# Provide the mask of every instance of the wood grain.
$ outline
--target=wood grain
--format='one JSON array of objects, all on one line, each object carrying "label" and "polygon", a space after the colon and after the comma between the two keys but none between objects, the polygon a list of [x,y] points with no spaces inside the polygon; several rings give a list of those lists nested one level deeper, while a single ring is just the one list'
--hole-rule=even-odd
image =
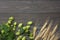
[{"label": "wood grain", "polygon": [[[19,22],[23,22],[24,23],[30,20],[33,20],[31,21],[36,22],[37,18],[39,22],[37,24],[38,29],[41,29],[40,28],[44,23],[46,21],[47,17],[51,17],[50,18],[49,20],[53,20],[54,22],[53,21],[54,25],[53,23],[54,26],[57,22],[58,23],[60,24],[60,1],[0,1],[0,24],[7,21],[10,16],[14,16],[16,20],[15,21]],[[60,25],[59,26],[59,27],[57,31],[58,32],[60,33]],[[38,32],[40,30],[36,31]]]}]

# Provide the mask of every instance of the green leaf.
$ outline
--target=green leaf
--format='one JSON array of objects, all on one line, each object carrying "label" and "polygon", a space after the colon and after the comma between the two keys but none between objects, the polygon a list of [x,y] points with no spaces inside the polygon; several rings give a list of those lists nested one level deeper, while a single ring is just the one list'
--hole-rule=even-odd
[{"label": "green leaf", "polygon": [[15,34],[13,32],[9,32],[7,39],[8,40],[13,40],[15,38]]},{"label": "green leaf", "polygon": [[3,29],[6,33],[7,32],[11,29],[8,27],[6,26],[8,25],[2,24],[1,28],[2,26],[2,31]]},{"label": "green leaf", "polygon": [[20,28],[20,34],[23,34],[24,33],[24,29],[22,28]]}]

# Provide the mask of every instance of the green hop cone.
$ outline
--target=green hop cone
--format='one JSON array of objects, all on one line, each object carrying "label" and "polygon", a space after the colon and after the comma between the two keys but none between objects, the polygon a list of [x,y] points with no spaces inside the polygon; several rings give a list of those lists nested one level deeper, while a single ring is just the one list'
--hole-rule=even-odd
[{"label": "green hop cone", "polygon": [[15,26],[14,26],[15,28],[17,27]]},{"label": "green hop cone", "polygon": [[12,17],[8,17],[10,18],[8,19],[13,21],[14,19],[14,17],[10,16]]},{"label": "green hop cone", "polygon": [[15,31],[15,27],[13,27],[14,32]]},{"label": "green hop cone", "polygon": [[20,31],[19,31],[15,33],[17,34],[15,35],[20,35]]},{"label": "green hop cone", "polygon": [[24,23],[19,23],[18,28],[21,28],[23,24]]},{"label": "green hop cone", "polygon": [[10,25],[8,23],[4,24],[8,27],[10,27]]},{"label": "green hop cone", "polygon": [[23,27],[23,30],[26,30],[26,27]]},{"label": "green hop cone", "polygon": [[17,37],[17,40],[21,40],[22,38],[21,34],[20,36]]},{"label": "green hop cone", "polygon": [[31,25],[33,22],[32,21],[28,21],[27,24],[27,25]]},{"label": "green hop cone", "polygon": [[26,40],[26,39],[25,35],[22,39],[22,40]]},{"label": "green hop cone", "polygon": [[12,28],[14,25],[11,25]]},{"label": "green hop cone", "polygon": [[29,37],[30,39],[34,39],[34,37]]},{"label": "green hop cone", "polygon": [[32,39],[34,39],[33,34],[34,33],[30,33],[30,34],[29,38]]},{"label": "green hop cone", "polygon": [[26,34],[29,30],[25,30]]},{"label": "green hop cone", "polygon": [[30,33],[30,36],[33,36],[33,33]]},{"label": "green hop cone", "polygon": [[8,20],[8,24],[11,24],[12,23],[11,20]]},{"label": "green hop cone", "polygon": [[5,31],[3,30],[1,30],[2,35]]},{"label": "green hop cone", "polygon": [[26,29],[29,29],[30,27],[30,25],[28,25],[27,24]]},{"label": "green hop cone", "polygon": [[14,22],[14,26],[18,25],[17,24],[17,22]]}]

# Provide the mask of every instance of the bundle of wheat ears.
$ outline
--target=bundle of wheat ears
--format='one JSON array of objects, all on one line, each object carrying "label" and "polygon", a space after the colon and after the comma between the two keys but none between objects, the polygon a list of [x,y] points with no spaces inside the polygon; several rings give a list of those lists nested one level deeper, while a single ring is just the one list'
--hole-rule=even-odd
[{"label": "bundle of wheat ears", "polygon": [[[40,32],[36,35],[36,30],[37,30],[37,27],[35,27],[33,28],[33,36],[34,36],[34,40],[58,40],[59,37],[55,33],[57,29],[58,26],[58,24],[55,25],[55,27],[53,28],[53,30],[51,30],[52,25],[53,21],[50,22],[49,25],[48,25],[49,20],[46,20],[46,21],[40,30]],[[48,26],[47,25],[48,25]]]}]

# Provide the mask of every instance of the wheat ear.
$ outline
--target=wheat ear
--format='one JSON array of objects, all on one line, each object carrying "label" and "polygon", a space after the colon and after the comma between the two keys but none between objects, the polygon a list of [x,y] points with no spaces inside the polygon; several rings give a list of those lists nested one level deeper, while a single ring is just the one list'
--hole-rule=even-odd
[{"label": "wheat ear", "polygon": [[33,27],[33,36],[35,39],[37,27]]},{"label": "wheat ear", "polygon": [[40,33],[36,36],[35,40],[36,40],[42,37],[42,36],[45,32],[47,29],[46,28],[43,30],[44,31]]},{"label": "wheat ear", "polygon": [[46,21],[42,27],[40,31],[41,32],[42,32],[48,23],[49,20],[46,20]]},{"label": "wheat ear", "polygon": [[53,40],[55,36],[56,35],[52,35],[50,39],[51,40]]},{"label": "wheat ear", "polygon": [[51,34],[52,35],[56,32],[58,25],[57,23],[53,30]]},{"label": "wheat ear", "polygon": [[50,31],[47,38],[47,40],[49,40],[50,39],[51,33]]},{"label": "wheat ear", "polygon": [[58,40],[60,38],[57,36],[55,36],[53,40]]},{"label": "wheat ear", "polygon": [[42,38],[46,37],[46,36],[49,32],[52,25],[52,20],[48,26],[47,30],[44,34]]}]

